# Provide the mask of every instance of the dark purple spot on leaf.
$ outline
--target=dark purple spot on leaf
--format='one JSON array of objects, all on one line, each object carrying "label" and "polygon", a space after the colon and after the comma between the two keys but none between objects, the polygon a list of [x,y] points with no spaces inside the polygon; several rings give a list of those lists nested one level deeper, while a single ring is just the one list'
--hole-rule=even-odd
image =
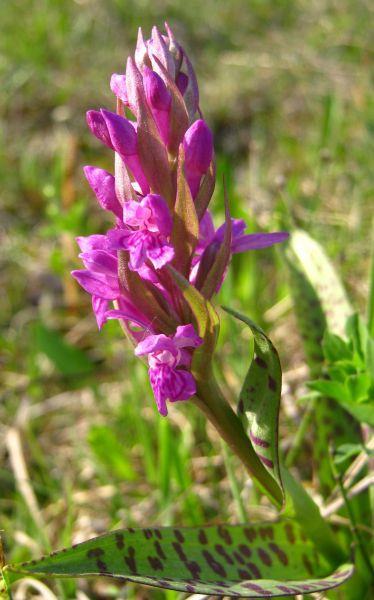
[{"label": "dark purple spot on leaf", "polygon": [[277,544],[273,543],[269,543],[269,547],[272,552],[274,552],[280,561],[283,565],[287,565],[288,563],[288,558],[286,554]]},{"label": "dark purple spot on leaf", "polygon": [[252,551],[249,547],[244,544],[240,544],[239,547],[240,552],[246,557],[250,557],[252,553]]},{"label": "dark purple spot on leaf", "polygon": [[238,414],[243,414],[244,412],[244,404],[242,399],[240,399],[238,403]]},{"label": "dark purple spot on leaf", "polygon": [[313,575],[313,568],[311,563],[309,559],[306,554],[302,554],[302,560],[304,565],[306,569],[310,575]]},{"label": "dark purple spot on leaf", "polygon": [[245,580],[250,580],[253,578],[251,574],[247,570],[243,569],[238,569],[238,574],[240,579]]},{"label": "dark purple spot on leaf", "polygon": [[195,587],[189,584],[187,584],[185,589],[186,589],[187,592],[194,593],[195,591]]},{"label": "dark purple spot on leaf", "polygon": [[199,532],[198,539],[200,543],[204,545],[208,543],[208,539],[204,530],[202,528]]},{"label": "dark purple spot on leaf", "polygon": [[224,526],[220,525],[217,528],[218,535],[228,544],[232,544],[232,540],[231,536],[229,532]]},{"label": "dark purple spot on leaf", "polygon": [[251,527],[247,528],[244,528],[244,533],[248,540],[251,542],[255,540],[257,536],[257,533],[255,529]]},{"label": "dark purple spot on leaf", "polygon": [[173,542],[172,545],[174,548],[180,559],[180,560],[185,561],[189,560],[188,559],[185,553],[181,544],[176,542]]},{"label": "dark purple spot on leaf", "polygon": [[158,539],[162,539],[162,534],[160,530],[160,529],[155,528],[154,531],[155,534]]},{"label": "dark purple spot on leaf", "polygon": [[241,584],[246,588],[258,593],[269,595],[271,596],[271,592],[270,592],[261,586],[256,584],[251,583],[247,582],[249,583],[245,583]]},{"label": "dark purple spot on leaf", "polygon": [[201,569],[201,568],[197,562],[195,561],[187,561],[185,564],[185,565],[190,572],[192,576],[195,580],[198,580],[200,575]]},{"label": "dark purple spot on leaf", "polygon": [[155,549],[158,555],[161,559],[166,559],[166,556],[159,541],[155,541],[154,544]]},{"label": "dark purple spot on leaf", "polygon": [[253,442],[256,445],[264,448],[268,448],[270,444],[265,440],[256,436],[256,435],[251,432],[250,433],[250,438]]},{"label": "dark purple spot on leaf", "polygon": [[228,554],[223,546],[219,544],[216,544],[215,547],[216,550],[218,554],[219,554],[225,559],[228,564],[234,564],[234,562],[230,555]]},{"label": "dark purple spot on leaf", "polygon": [[240,564],[244,564],[244,560],[242,556],[237,551],[233,551],[233,555],[236,561],[240,563]]},{"label": "dark purple spot on leaf", "polygon": [[273,461],[262,455],[258,453],[257,454],[259,458],[263,463],[263,464],[269,468],[273,469],[274,468],[274,464]]},{"label": "dark purple spot on leaf", "polygon": [[271,566],[272,562],[272,560],[270,556],[264,549],[260,548],[259,547],[257,551],[260,559],[265,565],[270,566]]},{"label": "dark purple spot on leaf", "polygon": [[270,526],[259,527],[259,534],[262,539],[268,539],[272,540],[274,537],[274,535],[273,528]]},{"label": "dark purple spot on leaf", "polygon": [[90,558],[97,558],[103,555],[104,554],[104,550],[100,548],[94,548],[87,551],[87,557]]},{"label": "dark purple spot on leaf", "polygon": [[212,570],[223,577],[227,577],[226,572],[224,568],[219,562],[215,560],[211,553],[206,550],[203,550],[203,555],[206,561]]},{"label": "dark purple spot on leaf", "polygon": [[151,567],[155,570],[163,570],[163,565],[161,561],[158,557],[150,556],[147,557]]},{"label": "dark purple spot on leaf", "polygon": [[285,593],[290,594],[298,593],[298,589],[295,590],[295,588],[283,585],[277,585],[277,588],[281,591]]},{"label": "dark purple spot on leaf", "polygon": [[136,565],[135,554],[135,550],[131,545],[128,549],[128,553],[127,557],[125,554],[124,559],[127,565],[132,573],[136,573]]},{"label": "dark purple spot on leaf", "polygon": [[144,529],[143,533],[144,533],[145,538],[148,539],[152,538],[153,534],[152,530],[148,529]]},{"label": "dark purple spot on leaf", "polygon": [[294,544],[296,540],[292,525],[290,523],[286,523],[285,526],[285,531],[288,541],[292,544]]},{"label": "dark purple spot on leaf", "polygon": [[269,375],[268,378],[268,386],[271,391],[276,392],[277,390],[277,384],[275,380],[272,376]]},{"label": "dark purple spot on leaf", "polygon": [[246,562],[248,568],[249,568],[256,579],[261,579],[261,573],[257,566],[253,563],[251,562]]},{"label": "dark purple spot on leaf", "polygon": [[99,559],[98,559],[96,563],[100,573],[104,573],[108,572],[108,568],[105,562]]},{"label": "dark purple spot on leaf", "polygon": [[118,549],[123,549],[124,545],[124,537],[122,533],[116,533],[115,536],[116,545]]},{"label": "dark purple spot on leaf", "polygon": [[259,356],[256,356],[255,361],[255,362],[259,367],[263,369],[267,369],[267,365],[265,361]]},{"label": "dark purple spot on leaf", "polygon": [[175,529],[174,532],[174,534],[177,540],[181,543],[185,542],[183,534],[177,529]]}]

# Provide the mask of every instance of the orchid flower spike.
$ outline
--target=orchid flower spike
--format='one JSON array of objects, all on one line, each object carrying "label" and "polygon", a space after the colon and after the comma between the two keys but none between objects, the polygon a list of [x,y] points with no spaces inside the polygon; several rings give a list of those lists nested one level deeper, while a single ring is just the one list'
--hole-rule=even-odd
[{"label": "orchid flower spike", "polygon": [[84,173],[101,207],[114,217],[114,226],[105,233],[76,238],[84,268],[71,273],[83,289],[91,295],[93,311],[100,329],[109,318],[120,320],[139,357],[147,357],[150,379],[159,413],[164,416],[168,413],[167,403],[192,399],[198,391],[193,369],[194,353],[205,342],[199,335],[199,322],[177,283],[181,280],[205,301],[210,300],[223,284],[232,254],[269,246],[286,240],[287,232],[245,233],[245,221],[230,218],[227,205],[225,223],[216,229],[208,207],[214,191],[215,178],[213,134],[205,121],[200,117],[198,88],[194,71],[188,56],[168,25],[164,34],[155,27],[147,40],[140,29],[134,57],[128,59],[125,73],[113,73],[109,85],[117,100],[117,112],[92,110],[87,112],[87,123],[93,135],[115,154],[115,175],[94,166],[84,166]]}]

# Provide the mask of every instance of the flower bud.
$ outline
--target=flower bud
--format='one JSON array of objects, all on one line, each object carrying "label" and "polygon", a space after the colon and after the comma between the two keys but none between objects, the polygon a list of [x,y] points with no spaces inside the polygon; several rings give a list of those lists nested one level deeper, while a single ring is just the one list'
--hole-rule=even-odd
[{"label": "flower bud", "polygon": [[91,166],[85,166],[83,170],[85,175],[101,206],[106,210],[113,212],[118,218],[122,219],[122,208],[117,198],[115,190],[115,177],[103,169]]},{"label": "flower bud", "polygon": [[168,141],[169,124],[171,100],[171,95],[168,91],[163,81],[159,75],[147,67],[144,67],[143,72],[143,82],[147,101],[150,107],[162,139],[166,145]]},{"label": "flower bud", "polygon": [[185,154],[185,167],[186,175],[191,191],[192,196],[195,198],[197,194],[202,176],[207,172],[213,156],[213,137],[209,128],[203,120],[199,119],[192,124],[185,134],[183,143]]},{"label": "flower bud", "polygon": [[111,91],[121,100],[123,101],[125,105],[128,105],[128,100],[126,84],[126,76],[123,74],[118,74],[114,73],[111,77],[110,84]]},{"label": "flower bud", "polygon": [[113,149],[122,157],[125,163],[131,170],[135,178],[138,182],[144,194],[149,192],[149,186],[141,166],[137,152],[137,135],[134,125],[128,120],[112,112],[103,109],[101,113],[104,119]]},{"label": "flower bud", "polygon": [[90,129],[93,134],[98,139],[107,146],[113,150],[114,148],[110,138],[106,123],[100,111],[92,110],[86,112],[86,120],[88,125]]}]

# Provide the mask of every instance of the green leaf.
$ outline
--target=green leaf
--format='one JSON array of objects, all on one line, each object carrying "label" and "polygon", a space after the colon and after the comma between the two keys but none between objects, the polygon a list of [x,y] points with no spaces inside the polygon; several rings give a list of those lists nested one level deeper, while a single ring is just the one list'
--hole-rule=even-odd
[{"label": "green leaf", "polygon": [[296,230],[290,235],[289,250],[289,255],[290,259],[295,258],[302,273],[306,278],[314,291],[326,320],[327,328],[329,331],[343,338],[345,337],[345,327],[347,319],[351,316],[353,311],[341,282],[333,266],[319,243],[312,238],[305,232],[301,230]]},{"label": "green leaf", "polygon": [[94,366],[87,354],[78,348],[67,343],[59,332],[49,328],[40,322],[33,326],[34,341],[36,350],[46,355],[60,373],[66,376],[80,375],[92,373]]},{"label": "green leaf", "polygon": [[[347,319],[353,312],[342,285],[332,265],[321,246],[304,231],[296,230],[291,234],[289,243],[283,255],[290,273],[290,290],[292,295],[299,328],[302,337],[308,364],[312,378],[321,378],[325,360],[323,352],[322,341],[325,335],[335,335],[342,339],[344,343],[346,339],[345,326]],[[314,404],[314,433],[313,448],[314,462],[322,495],[326,498],[335,487],[335,480],[332,470],[329,454],[325,451],[331,444],[338,445],[345,443],[360,443],[362,439],[359,424],[354,422],[351,415],[333,400],[322,396]],[[337,338],[331,338],[338,344]],[[330,352],[334,351],[330,343]]]},{"label": "green leaf", "polygon": [[328,361],[333,362],[344,359],[351,359],[351,353],[348,344],[340,337],[328,331],[325,331],[322,344],[325,357]]},{"label": "green leaf", "polygon": [[305,537],[296,523],[289,519],[273,523],[259,523],[252,525],[225,525],[190,528],[171,528],[123,529],[96,538],[27,563],[6,566],[3,572],[10,583],[26,575],[58,577],[110,576],[151,586],[209,595],[252,597],[269,597],[316,592],[336,587],[348,579],[353,573],[353,564],[341,564],[333,573],[322,556],[318,554],[312,542]]},{"label": "green leaf", "polygon": [[227,307],[223,307],[227,312],[249,326],[253,335],[255,356],[251,363],[240,394],[238,406],[238,414],[244,422],[250,439],[259,458],[267,470],[276,480],[280,488],[282,487],[279,464],[278,447],[278,424],[282,378],[281,367],[277,351],[270,340],[260,328],[250,319]]},{"label": "green leaf", "polygon": [[319,392],[323,395],[327,396],[339,402],[342,401],[350,401],[350,396],[348,391],[345,387],[344,384],[337,381],[325,380],[316,380],[318,381],[308,382],[308,387]]},{"label": "green leaf", "polygon": [[128,481],[135,479],[135,472],[131,464],[126,457],[122,443],[110,427],[103,425],[96,425],[91,427],[87,437],[92,451],[100,463],[105,466],[108,471],[112,473],[117,477]]}]

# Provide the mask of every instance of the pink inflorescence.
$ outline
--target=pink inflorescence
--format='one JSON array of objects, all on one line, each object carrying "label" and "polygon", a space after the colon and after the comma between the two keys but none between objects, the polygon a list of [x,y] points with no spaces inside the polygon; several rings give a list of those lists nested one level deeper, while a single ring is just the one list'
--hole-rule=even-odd
[{"label": "pink inflorescence", "polygon": [[134,57],[128,57],[125,74],[112,74],[110,86],[117,99],[117,112],[89,110],[87,114],[87,123],[92,133],[115,153],[115,175],[94,166],[84,167],[85,175],[101,206],[114,215],[115,225],[105,234],[77,238],[85,269],[73,271],[73,276],[92,297],[92,304],[99,328],[109,319],[119,319],[135,347],[135,355],[148,357],[150,380],[161,415],[167,415],[166,401],[174,402],[191,398],[196,392],[196,384],[190,370],[193,350],[203,343],[196,331],[193,315],[173,275],[176,271],[209,300],[222,284],[232,254],[270,246],[286,239],[286,232],[245,234],[246,222],[228,217],[222,226],[215,229],[208,206],[214,190],[215,180],[213,137],[208,125],[201,117],[198,88],[195,74],[187,55],[166,24],[166,35],[154,27],[150,39],[145,40],[140,29]]}]

